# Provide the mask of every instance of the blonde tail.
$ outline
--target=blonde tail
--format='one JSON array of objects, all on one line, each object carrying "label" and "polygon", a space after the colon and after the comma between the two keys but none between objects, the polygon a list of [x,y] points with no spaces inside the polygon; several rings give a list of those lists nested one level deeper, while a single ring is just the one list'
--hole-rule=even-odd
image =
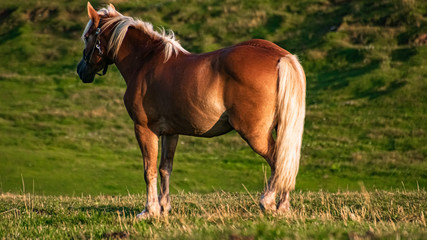
[{"label": "blonde tail", "polygon": [[300,154],[304,124],[305,108],[306,81],[303,69],[295,55],[288,55],[281,58],[278,64],[278,80],[277,103],[277,118],[278,122],[277,131],[277,135],[275,147],[275,157],[276,161],[275,170],[272,181],[272,187],[278,192],[288,192],[294,189],[299,166]]}]

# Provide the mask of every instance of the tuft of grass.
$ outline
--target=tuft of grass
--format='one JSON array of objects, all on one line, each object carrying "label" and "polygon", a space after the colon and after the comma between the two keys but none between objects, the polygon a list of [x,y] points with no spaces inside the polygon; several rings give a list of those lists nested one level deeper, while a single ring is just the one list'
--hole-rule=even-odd
[{"label": "tuft of grass", "polygon": [[26,193],[18,195],[12,194],[0,194],[0,238],[42,238],[47,239],[70,238],[138,238],[161,239],[255,239],[312,238],[316,239],[333,238],[356,239],[363,238],[378,239],[387,238],[422,239],[426,237],[427,231],[425,214],[427,207],[425,200],[427,196],[426,190],[410,191],[399,190],[393,191],[366,191],[362,188],[359,192],[346,191],[334,193],[324,192],[296,192],[292,194],[291,209],[285,216],[262,214],[256,202],[251,199],[259,197],[260,193],[233,193],[219,192],[208,194],[183,193],[172,195],[173,208],[169,215],[156,219],[137,221],[135,217],[142,209],[145,200],[143,195],[110,196],[106,195],[73,197],[57,196],[40,196]]}]

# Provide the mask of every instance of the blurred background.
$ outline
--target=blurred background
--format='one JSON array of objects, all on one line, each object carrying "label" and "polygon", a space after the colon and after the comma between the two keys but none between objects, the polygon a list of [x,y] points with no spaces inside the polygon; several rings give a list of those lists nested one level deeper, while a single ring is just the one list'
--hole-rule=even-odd
[{"label": "blurred background", "polygon": [[[242,1],[232,0],[138,1],[91,1],[96,10],[111,2],[123,14],[151,22],[155,26],[173,30],[183,47],[194,53],[211,51],[254,38],[267,39],[299,56],[307,76],[307,111],[300,169],[296,189],[303,191],[338,191],[368,189],[410,189],[425,188],[427,183],[427,137],[427,2],[411,0],[360,0]],[[133,125],[124,107],[122,99],[126,86],[116,68],[112,66],[106,76],[96,78],[94,84],[82,84],[76,73],[76,66],[82,55],[83,45],[80,36],[88,20],[85,1],[1,0],[0,8],[0,192],[20,193],[24,191],[42,195],[70,195],[93,194],[122,195],[145,192],[142,159],[133,131]],[[269,168],[265,161],[253,152],[235,132],[220,137],[205,139],[182,136],[179,141],[171,181],[171,192],[195,192],[204,193],[223,190],[229,192],[261,191],[269,174]]]}]

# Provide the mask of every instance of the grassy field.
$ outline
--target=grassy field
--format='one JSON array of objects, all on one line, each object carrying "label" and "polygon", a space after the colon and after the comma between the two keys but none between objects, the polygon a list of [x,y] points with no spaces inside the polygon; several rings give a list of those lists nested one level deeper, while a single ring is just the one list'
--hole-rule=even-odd
[{"label": "grassy field", "polygon": [[292,209],[288,215],[282,216],[265,215],[260,212],[257,203],[253,198],[258,198],[259,194],[232,193],[220,192],[205,194],[177,194],[172,197],[173,203],[172,213],[168,216],[147,221],[137,221],[135,215],[139,213],[145,197],[141,195],[117,196],[50,197],[46,196],[35,196],[31,194],[17,195],[10,194],[0,195],[0,238],[9,239],[29,239],[43,237],[43,239],[97,239],[101,238],[162,239],[230,239],[234,240],[267,239],[425,239],[427,235],[426,221],[427,193],[423,190],[418,191],[405,191],[339,192],[335,193],[319,192],[297,192],[293,194]]},{"label": "grassy field", "polygon": [[[266,162],[255,154],[235,132],[213,139],[180,137],[171,182],[171,189],[175,203],[172,215],[165,219],[136,223],[132,216],[142,210],[145,189],[141,156],[133,132],[132,123],[125,110],[122,99],[126,86],[116,67],[111,67],[106,77],[98,77],[93,84],[85,85],[77,78],[76,69],[83,47],[80,36],[87,22],[86,1],[0,1],[0,194],[0,238],[29,238],[44,236],[52,238],[131,237],[248,239],[259,238],[425,238],[426,189],[427,183],[427,34],[427,2],[410,0],[347,1],[340,0],[267,1],[207,0],[170,1],[166,0],[112,1],[120,12],[174,30],[184,48],[195,53],[210,51],[253,38],[267,39],[298,55],[307,75],[307,111],[300,169],[295,193],[291,201],[293,209],[288,217],[262,216],[248,191],[256,201],[269,173]],[[92,1],[96,9],[106,5],[104,1]]]}]

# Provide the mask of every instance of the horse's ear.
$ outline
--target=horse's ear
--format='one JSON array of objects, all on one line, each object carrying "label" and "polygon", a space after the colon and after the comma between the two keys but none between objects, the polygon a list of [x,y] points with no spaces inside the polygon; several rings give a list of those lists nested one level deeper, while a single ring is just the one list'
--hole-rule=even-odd
[{"label": "horse's ear", "polygon": [[109,3],[109,7],[115,11],[116,11],[116,10],[113,4]]},{"label": "horse's ear", "polygon": [[88,15],[90,19],[91,19],[95,26],[98,26],[100,19],[100,17],[96,11],[92,6],[89,1],[87,4]]}]

